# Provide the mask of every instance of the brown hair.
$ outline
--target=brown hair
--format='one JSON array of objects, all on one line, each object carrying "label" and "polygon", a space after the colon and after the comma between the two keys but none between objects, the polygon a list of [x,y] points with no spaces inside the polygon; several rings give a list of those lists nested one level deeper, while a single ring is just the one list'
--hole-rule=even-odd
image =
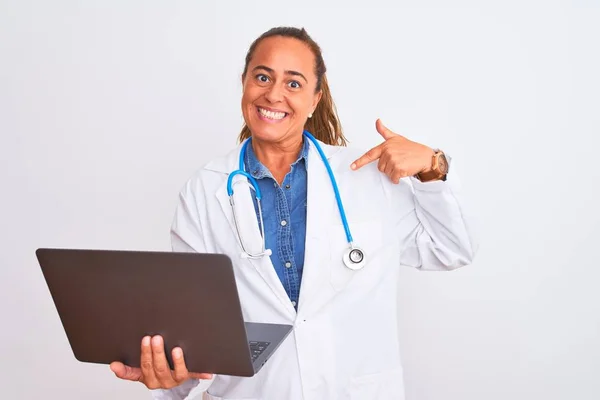
[{"label": "brown hair", "polygon": [[[308,118],[305,124],[304,129],[308,131],[317,139],[329,145],[337,145],[346,146],[347,140],[343,134],[335,105],[331,95],[326,75],[326,68],[319,45],[310,37],[304,28],[284,27],[277,27],[271,29],[260,36],[251,44],[245,59],[245,65],[242,77],[245,78],[248,66],[256,48],[261,41],[266,38],[276,36],[280,36],[299,40],[306,44],[311,50],[315,57],[315,73],[317,77],[317,83],[315,92],[322,91],[322,96],[313,114],[312,118]],[[240,142],[251,136],[251,132],[245,123],[239,136]]]}]

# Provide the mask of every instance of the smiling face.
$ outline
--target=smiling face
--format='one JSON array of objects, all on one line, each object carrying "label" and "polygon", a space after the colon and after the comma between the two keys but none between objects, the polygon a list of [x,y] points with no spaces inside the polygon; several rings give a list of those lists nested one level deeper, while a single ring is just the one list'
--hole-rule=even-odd
[{"label": "smiling face", "polygon": [[317,77],[315,73],[315,57],[309,47],[300,40],[278,36],[274,36],[262,40],[256,48],[248,65],[243,81],[242,111],[246,124],[252,133],[252,137],[260,141],[279,143],[301,135],[308,117],[315,109],[321,97],[321,91],[314,93],[317,85]]}]

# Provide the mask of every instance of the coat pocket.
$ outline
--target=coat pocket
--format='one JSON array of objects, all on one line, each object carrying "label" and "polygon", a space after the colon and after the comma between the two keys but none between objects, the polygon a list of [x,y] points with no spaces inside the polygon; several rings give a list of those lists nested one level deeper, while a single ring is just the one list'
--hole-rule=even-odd
[{"label": "coat pocket", "polygon": [[402,368],[395,369],[356,377],[351,380],[349,390],[350,396],[350,400],[405,400],[403,372]]}]

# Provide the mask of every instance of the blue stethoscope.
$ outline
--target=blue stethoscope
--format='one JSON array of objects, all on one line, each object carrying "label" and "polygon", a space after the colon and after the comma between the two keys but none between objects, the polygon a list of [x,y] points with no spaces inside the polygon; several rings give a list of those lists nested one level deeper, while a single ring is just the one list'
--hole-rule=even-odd
[{"label": "blue stethoscope", "polygon": [[[255,259],[260,258],[266,255],[270,256],[273,252],[269,249],[266,249],[263,219],[261,205],[261,193],[257,182],[249,173],[245,172],[244,161],[246,152],[246,148],[251,139],[247,139],[242,146],[239,159],[239,169],[230,173],[227,182],[227,189],[233,213],[233,217],[239,241],[243,251],[242,257]],[[246,183],[255,191],[260,222],[262,241],[262,250],[258,253],[253,254],[248,251],[245,245],[240,232],[233,194],[233,178],[238,174],[247,177]],[[355,270],[361,269],[364,265],[365,261],[365,255],[363,250],[353,244],[353,240],[347,220],[335,178],[326,157],[316,139],[307,130],[302,133],[315,145],[328,172],[335,195],[338,207],[344,228],[349,248],[344,252],[343,259],[344,264],[350,269]]]}]

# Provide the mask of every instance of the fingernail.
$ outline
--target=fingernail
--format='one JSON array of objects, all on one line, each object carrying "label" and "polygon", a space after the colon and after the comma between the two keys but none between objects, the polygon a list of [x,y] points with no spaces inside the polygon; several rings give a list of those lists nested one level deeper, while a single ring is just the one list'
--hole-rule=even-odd
[{"label": "fingernail", "polygon": [[160,336],[156,336],[152,338],[152,343],[155,345],[159,345],[161,344],[161,340]]},{"label": "fingernail", "polygon": [[351,164],[351,169],[354,169],[352,170],[356,169],[356,164],[354,163]]},{"label": "fingernail", "polygon": [[145,346],[149,346],[150,344],[150,338],[149,336],[145,336],[142,341],[142,344]]},{"label": "fingernail", "polygon": [[176,358],[178,359],[182,357],[182,350],[179,348],[175,348],[173,352],[174,358]]}]

